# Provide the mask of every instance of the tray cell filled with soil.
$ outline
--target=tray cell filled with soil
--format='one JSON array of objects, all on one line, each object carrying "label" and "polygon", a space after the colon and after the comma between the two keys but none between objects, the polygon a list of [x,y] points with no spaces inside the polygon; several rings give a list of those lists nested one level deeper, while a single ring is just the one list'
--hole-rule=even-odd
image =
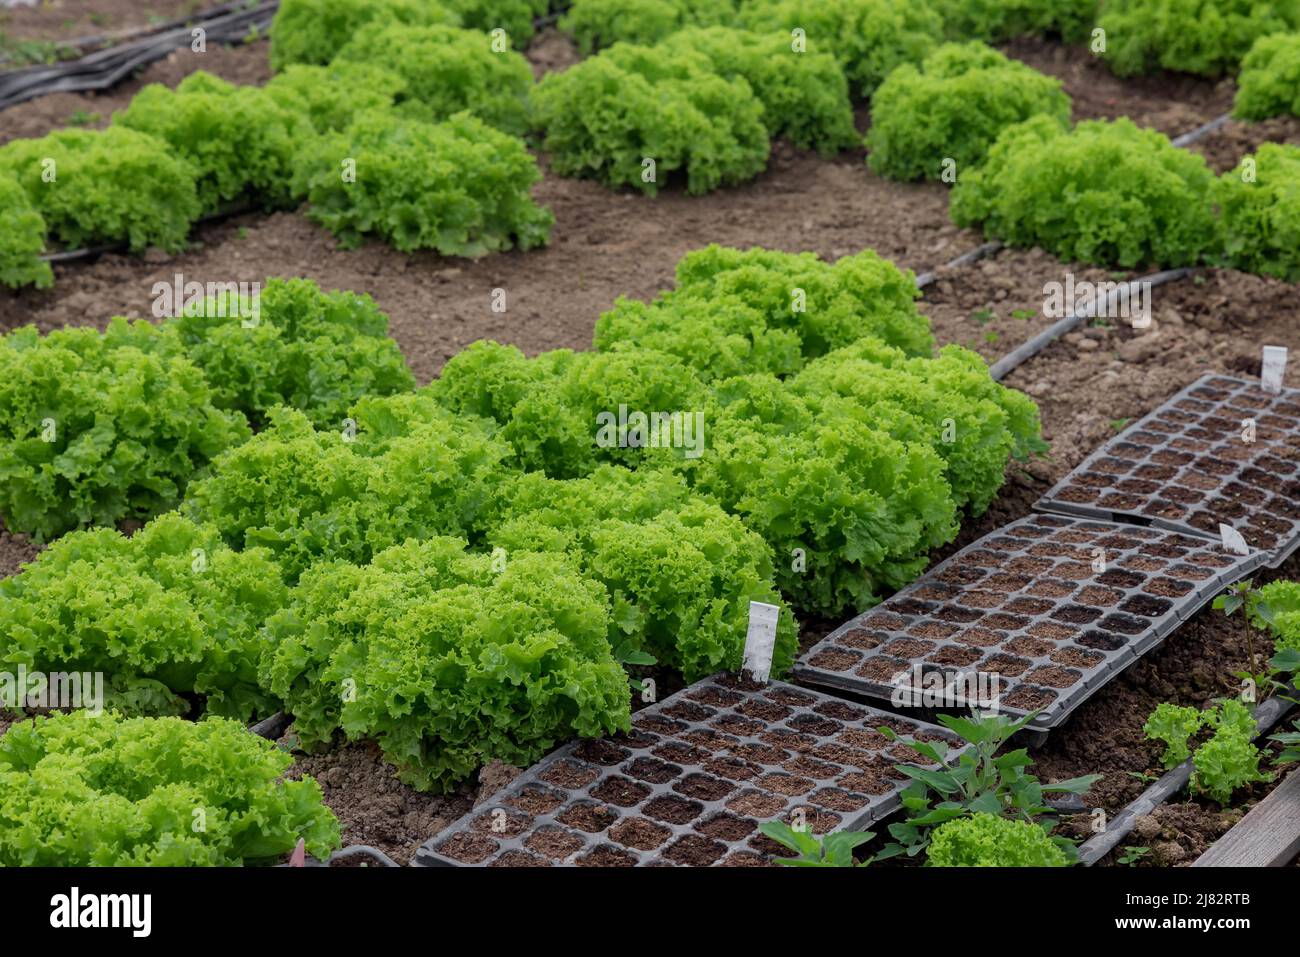
[{"label": "tray cell filled with soil", "polygon": [[1264,391],[1257,381],[1208,374],[1101,447],[1035,503],[1038,510],[1120,521],[1133,521],[1201,537],[1218,538],[1220,522],[1236,529],[1252,549],[1267,553],[1265,564],[1275,568],[1300,546],[1300,482],[1300,390]]},{"label": "tray cell filled with soil", "polygon": [[[1241,579],[1260,563],[1263,555],[1237,556],[1226,551],[1218,541],[1167,529],[1038,513],[1019,520],[967,546],[881,604],[848,621],[808,649],[797,661],[793,672],[803,682],[889,703],[893,709],[948,710],[992,704],[1016,714],[1038,711],[1028,728],[1043,732],[1058,725],[1089,696],[1164,638],[1231,582]],[[984,572],[975,588],[944,592],[938,587],[962,579],[962,570],[974,567]],[[1002,596],[996,608],[972,610],[970,596],[987,591]],[[870,649],[845,644],[845,640],[865,633],[876,637]],[[1131,456],[1143,443],[1135,441],[1117,452]],[[806,722],[793,725],[797,730],[824,733]],[[915,591],[932,597],[918,603]]]},{"label": "tray cell filled with soil", "polygon": [[[571,742],[557,749],[493,797],[422,845],[414,863],[430,866],[753,866],[789,853],[758,833],[763,821],[804,820],[817,834],[839,829],[861,830],[896,810],[908,779],[894,765],[926,762],[907,742],[945,740],[955,749],[959,742],[943,728],[777,681],[762,685],[734,675],[715,675],[634,714],[632,733],[601,740]],[[722,736],[712,729],[721,724],[745,730]],[[892,729],[903,740],[894,742],[879,729]],[[1058,664],[1048,676],[1069,670]]]}]

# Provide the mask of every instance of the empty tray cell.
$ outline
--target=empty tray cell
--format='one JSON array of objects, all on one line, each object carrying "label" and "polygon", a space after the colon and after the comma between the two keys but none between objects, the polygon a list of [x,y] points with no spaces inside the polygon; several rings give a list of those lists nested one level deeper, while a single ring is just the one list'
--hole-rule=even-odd
[{"label": "empty tray cell", "polygon": [[[958,552],[883,603],[844,624],[800,656],[793,673],[804,682],[889,702],[890,707],[956,710],[992,704],[1014,715],[1039,712],[1028,727],[1042,732],[1057,725],[1098,688],[1151,648],[1228,584],[1244,576],[1264,560],[1263,552],[1244,557],[1230,554],[1215,540],[1176,531],[1038,513],[1003,527]],[[831,732],[805,720],[786,723],[795,730],[819,735]],[[859,640],[862,635],[874,636],[870,646]]]},{"label": "empty tray cell", "polygon": [[[633,732],[609,739],[571,742],[551,754],[486,803],[426,842],[417,853],[416,864],[451,866],[725,866],[764,864],[789,853],[759,833],[761,823],[776,819],[802,823],[815,833],[863,828],[896,810],[908,780],[894,765],[920,759],[907,740],[960,742],[945,729],[779,682],[761,685],[735,675],[718,675],[695,684],[633,715]],[[1039,683],[1079,669],[1072,663],[1057,663],[1037,677]],[[903,741],[890,741],[881,728],[891,728]]]},{"label": "empty tray cell", "polygon": [[1300,390],[1289,389],[1275,395],[1264,391],[1256,382],[1211,374],[1197,381],[1096,451],[1035,504],[1038,510],[1120,521],[1130,521],[1218,539],[1220,522],[1235,528],[1252,548],[1268,553],[1266,563],[1274,568],[1300,546]]}]

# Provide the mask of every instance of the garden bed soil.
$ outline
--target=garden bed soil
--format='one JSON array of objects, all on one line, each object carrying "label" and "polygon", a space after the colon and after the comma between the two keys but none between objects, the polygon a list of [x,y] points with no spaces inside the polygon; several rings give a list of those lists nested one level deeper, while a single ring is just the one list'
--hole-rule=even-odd
[{"label": "garden bed soil", "polygon": [[1086,45],[1070,45],[1039,38],[1025,37],[999,45],[1004,53],[1062,81],[1063,89],[1073,100],[1073,120],[1107,119],[1128,116],[1138,125],[1152,128],[1172,137],[1188,132],[1230,110],[1236,89],[1232,79],[1216,81],[1185,74],[1162,72],[1148,76],[1121,78],[1114,75],[1103,59],[1092,54]]},{"label": "garden bed soil", "polygon": [[149,0],[148,4],[133,0],[43,0],[35,4],[7,9],[0,7],[0,34],[19,40],[67,42],[85,37],[111,34],[150,26],[155,23],[173,20],[209,9],[219,4],[220,0]]},{"label": "garden bed soil", "polygon": [[[466,343],[487,336],[527,350],[589,346],[593,321],[620,294],[644,298],[669,285],[679,255],[709,242],[813,251],[832,258],[870,248],[920,272],[978,245],[982,237],[949,224],[942,184],[890,184],[868,172],[860,150],[825,159],[777,143],[769,170],[752,183],[694,198],[670,188],[654,200],[547,173],[535,195],[557,213],[552,246],[546,250],[496,255],[476,262],[397,253],[378,242],[348,253],[301,214],[248,215],[197,228],[195,249],[174,258],[153,251],[143,258],[116,255],[56,268],[57,284],[49,291],[0,292],[0,332],[32,321],[45,331],[67,325],[104,325],[112,314],[149,316],[151,286],[183,271],[189,278],[258,280],[270,275],[306,275],[329,286],[369,292],[393,318],[392,331],[422,383]],[[1041,494],[1125,423],[1146,413],[1206,371],[1257,376],[1262,343],[1300,347],[1293,285],[1227,270],[1205,270],[1199,277],[1154,289],[1156,322],[1146,334],[1121,326],[1092,325],[1056,343],[1008,375],[1007,384],[1031,394],[1040,405],[1051,456],[1009,466],[1007,483],[986,514],[966,522],[956,541],[935,554],[936,561],[1010,520],[1024,517]],[[1131,773],[1158,773],[1159,746],[1146,741],[1140,727],[1160,701],[1203,705],[1234,690],[1230,673],[1245,666],[1234,629],[1220,613],[1203,610],[1157,650],[1081,706],[1035,756],[1044,781],[1103,772],[1088,801],[1114,814],[1146,786]],[[345,842],[374,844],[401,861],[409,860],[415,845],[467,810],[476,796],[472,785],[447,798],[420,794],[398,783],[370,745],[350,745],[323,755],[298,757],[293,773],[321,774],[327,800],[344,821]],[[932,316],[938,342],[967,342],[992,359],[1046,324],[1046,316],[1010,319],[1011,310],[1041,306],[1042,282],[1063,279],[1067,266],[1035,251],[1007,251],[974,271],[937,282],[921,305]],[[1064,80],[1078,118],[1128,115],[1172,135],[1186,132],[1230,108],[1232,86],[1170,76],[1119,81],[1082,50],[1033,41],[1009,44],[1007,51]],[[198,67],[237,82],[262,82],[269,77],[266,42],[231,48],[212,47],[201,57],[179,52],[104,95],[53,94],[4,111],[0,139],[44,135],[79,112],[107,118],[147,82],[174,83]],[[1160,843],[1180,845],[1190,859],[1237,814],[1194,802],[1159,809]],[[1289,120],[1229,125],[1199,146],[1217,169],[1228,168],[1263,135],[1295,141],[1298,126]],[[534,65],[557,69],[575,61],[567,40],[550,30],[533,43]],[[0,533],[0,574],[10,574],[39,550],[18,536]],[[34,35],[20,27],[34,11],[12,11],[6,30],[17,36]],[[806,622],[805,648],[839,623]],[[508,313],[490,312],[491,289],[507,289]],[[731,864],[763,864],[761,853],[732,854]],[[1300,576],[1295,557],[1268,578]],[[981,327],[970,314],[986,307],[998,317]],[[648,843],[651,834],[619,833],[631,842]],[[762,818],[766,808],[746,806],[740,813]],[[63,37],[96,32],[73,26]]]}]

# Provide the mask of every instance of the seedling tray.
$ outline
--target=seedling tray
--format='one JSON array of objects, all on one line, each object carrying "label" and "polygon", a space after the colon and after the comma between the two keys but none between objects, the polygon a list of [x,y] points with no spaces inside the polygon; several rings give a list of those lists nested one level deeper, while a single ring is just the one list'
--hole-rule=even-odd
[{"label": "seedling tray", "polygon": [[[1148,525],[1219,539],[1219,523],[1233,526],[1251,547],[1269,553],[1265,564],[1275,568],[1300,546],[1300,391],[1291,389],[1275,395],[1264,391],[1256,382],[1211,374],[1197,381],[1096,451],[1035,504],[1038,509]],[[1242,441],[1246,418],[1255,421],[1255,442]]]},{"label": "seedling tray", "polygon": [[631,734],[570,743],[549,755],[501,793],[425,843],[417,852],[416,864],[462,866],[662,866],[685,865],[760,866],[789,853],[759,832],[759,823],[777,818],[796,823],[800,816],[814,834],[837,829],[859,830],[898,808],[900,791],[908,782],[893,765],[924,761],[916,751],[876,730],[886,725],[906,739],[960,743],[947,730],[780,682],[763,685],[725,673],[701,681],[635,714]]},{"label": "seedling tray", "polygon": [[[899,708],[927,706],[925,701],[895,700],[894,678],[904,672],[907,686],[919,672],[925,684],[936,671],[946,683],[972,673],[998,676],[999,710],[1017,716],[1039,711],[1027,729],[1043,732],[1062,723],[1073,710],[1135,660],[1159,644],[1175,628],[1222,589],[1260,564],[1264,555],[1237,556],[1206,538],[1151,528],[1053,515],[1033,515],[1016,521],[966,547],[881,604],[842,625],[798,659],[793,674],[805,682],[886,701]],[[977,703],[958,693],[941,705],[949,710]]]}]

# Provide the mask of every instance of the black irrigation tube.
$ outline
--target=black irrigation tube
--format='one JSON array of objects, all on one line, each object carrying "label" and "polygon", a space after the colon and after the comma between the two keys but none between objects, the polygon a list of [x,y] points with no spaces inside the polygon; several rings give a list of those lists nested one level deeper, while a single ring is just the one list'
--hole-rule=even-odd
[{"label": "black irrigation tube", "polygon": [[[1036,335],[994,363],[990,369],[990,375],[996,381],[1000,381],[1017,367],[1036,355],[1057,339],[1076,328],[1095,314],[1097,304],[1095,300],[1077,313],[1072,313]],[[1201,139],[1224,126],[1231,118],[1231,114],[1224,114],[1170,141],[1177,147],[1184,147]],[[1147,283],[1153,287],[1184,278],[1194,271],[1188,267],[1154,273],[1128,282],[1135,283]],[[1118,288],[1105,299],[1108,307],[1113,306],[1119,293]],[[1121,283],[1120,289],[1130,284]]]},{"label": "black irrigation tube", "polygon": [[937,281],[937,274],[939,270],[947,270],[961,267],[995,254],[1004,248],[1004,244],[1000,241],[994,240],[983,244],[959,256],[939,267],[934,271],[930,271],[916,275],[915,282],[918,289],[923,289]]},{"label": "black irrigation tube", "polygon": [[[1013,370],[1040,352],[1060,337],[1073,330],[1095,314],[1099,304],[1095,298],[1078,311],[1074,311],[1005,355],[990,367],[990,376],[995,381],[1000,381]],[[1105,298],[1107,310],[1114,306],[1122,293],[1127,293],[1128,289],[1137,284],[1148,284],[1153,287],[1184,278],[1195,270],[1185,267],[1178,269],[1162,271],[1119,283]]]},{"label": "black irrigation tube", "polygon": [[[138,40],[94,52],[77,60],[16,70],[0,74],[0,109],[40,96],[56,92],[81,92],[107,89],[141,67],[165,57],[175,50],[188,45],[192,39],[191,26],[187,25]],[[237,9],[203,22],[206,32],[206,40],[217,43],[232,43],[244,40],[252,28],[263,30],[270,25],[278,6],[278,0],[272,0],[253,7],[243,4]]]},{"label": "black irrigation tube", "polygon": [[[111,44],[115,47],[134,40],[182,27],[190,27],[200,25],[222,15],[250,6],[249,0],[234,0],[212,8],[167,21],[113,32],[87,36],[64,41],[52,41],[53,46],[61,49],[85,51],[96,48],[105,49]],[[11,56],[0,55],[0,66],[13,61]]]},{"label": "black irrigation tube", "polygon": [[[1139,818],[1148,815],[1188,785],[1193,770],[1192,759],[1190,758],[1162,776],[1110,821],[1104,831],[1091,838],[1079,847],[1079,862],[1085,866],[1092,866],[1117,847],[1122,840],[1130,834]],[[1296,704],[1288,698],[1296,692],[1293,686],[1261,703],[1254,712],[1258,730],[1256,737],[1267,734]]]},{"label": "black irrigation tube", "polygon": [[[38,259],[51,263],[60,263],[78,261],[92,258],[105,253],[125,250],[128,245],[125,240],[111,243],[71,250],[67,250],[41,255]],[[206,225],[225,220],[255,210],[257,206],[247,203],[241,203],[199,218],[192,225]]]}]

